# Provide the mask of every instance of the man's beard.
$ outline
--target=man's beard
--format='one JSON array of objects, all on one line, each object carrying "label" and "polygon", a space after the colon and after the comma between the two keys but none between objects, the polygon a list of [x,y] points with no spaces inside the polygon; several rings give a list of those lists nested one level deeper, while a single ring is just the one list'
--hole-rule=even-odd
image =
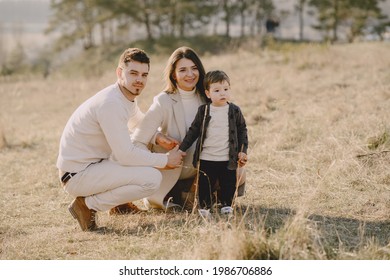
[{"label": "man's beard", "polygon": [[142,90],[143,89],[137,88],[136,87],[133,91],[128,89],[125,85],[123,85],[121,86],[125,89],[126,93],[126,94],[134,96],[139,96],[141,94]]},{"label": "man's beard", "polygon": [[142,90],[137,88],[136,87],[135,91],[130,91],[129,89],[129,91],[132,95],[136,96],[140,95]]}]

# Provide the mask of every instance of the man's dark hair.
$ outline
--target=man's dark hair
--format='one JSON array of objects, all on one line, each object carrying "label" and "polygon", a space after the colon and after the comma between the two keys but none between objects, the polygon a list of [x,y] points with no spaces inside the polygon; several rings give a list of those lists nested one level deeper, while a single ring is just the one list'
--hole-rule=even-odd
[{"label": "man's dark hair", "polygon": [[138,48],[127,48],[121,55],[119,59],[118,66],[118,67],[123,68],[130,62],[133,61],[144,63],[148,64],[149,69],[150,67],[150,59],[146,53],[142,50]]}]

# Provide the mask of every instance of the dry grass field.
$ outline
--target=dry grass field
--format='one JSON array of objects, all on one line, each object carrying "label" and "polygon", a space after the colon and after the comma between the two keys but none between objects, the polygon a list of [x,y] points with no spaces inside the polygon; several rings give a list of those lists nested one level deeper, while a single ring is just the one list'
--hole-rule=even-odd
[{"label": "dry grass field", "polygon": [[[246,196],[238,199],[236,215],[230,218],[215,216],[210,222],[188,212],[172,212],[154,211],[111,218],[107,213],[98,213],[99,230],[95,232],[82,232],[66,208],[72,199],[60,186],[55,165],[60,135],[69,116],[79,104],[100,89],[115,81],[114,69],[116,60],[102,76],[69,78],[53,75],[46,80],[27,77],[1,79],[0,85],[0,259],[106,259],[316,259],[390,259],[390,43],[360,43],[348,45],[285,45],[273,50],[239,51],[223,55],[202,57],[207,70],[224,69],[232,79],[233,101],[241,107],[247,120],[250,144]],[[161,72],[168,57],[152,57],[152,69],[148,84],[139,100],[142,109],[146,110],[154,97],[163,87]]]}]

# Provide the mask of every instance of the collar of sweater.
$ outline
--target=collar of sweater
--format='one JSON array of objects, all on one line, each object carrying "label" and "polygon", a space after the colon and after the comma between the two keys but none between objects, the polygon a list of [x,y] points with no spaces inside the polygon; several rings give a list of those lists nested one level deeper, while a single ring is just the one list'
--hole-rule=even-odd
[{"label": "collar of sweater", "polygon": [[195,95],[196,88],[194,88],[194,89],[190,91],[186,91],[179,88],[178,87],[178,91],[180,94],[182,99],[191,99],[196,96]]},{"label": "collar of sweater", "polygon": [[223,111],[228,110],[229,106],[229,105],[227,102],[226,105],[220,106],[215,106],[212,104],[210,104],[210,110],[215,111]]}]

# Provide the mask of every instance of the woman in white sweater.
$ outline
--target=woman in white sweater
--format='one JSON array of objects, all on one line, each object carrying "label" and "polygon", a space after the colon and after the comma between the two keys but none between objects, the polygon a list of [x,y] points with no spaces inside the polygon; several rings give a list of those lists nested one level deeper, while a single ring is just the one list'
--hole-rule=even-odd
[{"label": "woman in white sweater", "polygon": [[[145,148],[151,143],[153,152],[164,153],[175,146],[183,140],[195,116],[199,106],[206,103],[207,99],[204,89],[203,82],[205,71],[202,63],[195,51],[188,47],[180,47],[173,52],[168,61],[164,74],[166,82],[166,88],[155,97],[141,124],[137,128],[132,136],[134,143],[139,146]],[[158,191],[144,200],[147,207],[162,208],[169,206],[164,199],[168,193],[179,180],[194,178],[196,171],[192,166],[192,161],[195,145],[194,145],[187,150],[187,154],[182,165],[186,167],[162,171],[163,179]],[[155,136],[158,129],[166,140],[166,145],[161,146],[161,140],[159,141],[160,145],[156,145],[156,141]],[[174,198],[173,202],[177,202]]]}]

